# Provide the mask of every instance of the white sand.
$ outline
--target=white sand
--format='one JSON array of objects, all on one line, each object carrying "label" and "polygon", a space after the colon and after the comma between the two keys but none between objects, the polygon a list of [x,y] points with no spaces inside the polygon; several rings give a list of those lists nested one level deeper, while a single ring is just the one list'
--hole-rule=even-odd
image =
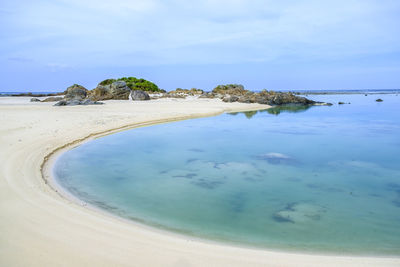
[{"label": "white sand", "polygon": [[16,98],[0,97],[0,266],[400,266],[400,258],[307,255],[233,247],[171,234],[121,220],[112,216],[83,207],[62,197],[43,181],[41,173],[41,166],[46,156],[55,149],[93,134],[129,125],[188,117],[196,117],[216,114],[229,110],[234,111],[256,109],[266,107],[261,105],[232,103],[228,104],[217,100],[175,100],[167,99],[145,102],[119,101],[107,101],[106,105],[94,106],[53,107],[51,103],[29,103],[29,98],[22,97]]}]

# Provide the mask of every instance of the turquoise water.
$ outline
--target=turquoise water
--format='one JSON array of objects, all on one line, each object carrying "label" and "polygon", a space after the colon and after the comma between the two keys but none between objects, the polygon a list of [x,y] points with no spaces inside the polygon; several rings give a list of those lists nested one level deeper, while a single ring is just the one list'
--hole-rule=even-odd
[{"label": "turquoise water", "polygon": [[[307,252],[358,254],[400,255],[400,96],[392,95],[314,95],[313,99],[333,102],[344,101],[352,104],[315,107],[303,110],[293,108],[229,114],[158,125],[125,131],[91,141],[64,153],[57,161],[54,169],[57,181],[67,190],[82,200],[123,217],[173,231],[208,239],[251,246]],[[379,104],[374,100],[379,97],[385,100]]]}]

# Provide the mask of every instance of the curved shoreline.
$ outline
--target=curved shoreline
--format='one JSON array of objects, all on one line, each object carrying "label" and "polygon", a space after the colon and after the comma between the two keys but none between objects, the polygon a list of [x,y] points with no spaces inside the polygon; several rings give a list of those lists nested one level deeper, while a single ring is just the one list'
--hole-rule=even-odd
[{"label": "curved shoreline", "polygon": [[[44,158],[48,160],[65,145],[77,144],[77,140],[83,141],[94,137],[93,131],[99,135],[126,129],[138,124],[145,124],[152,120],[175,120],[180,114],[187,118],[200,117],[205,114],[214,115],[227,111],[258,110],[266,107],[261,105],[227,104],[216,101],[203,101],[193,102],[182,100],[180,101],[161,101],[134,105],[130,102],[110,104],[100,107],[70,107],[55,109],[49,105],[38,105],[0,106],[0,111],[4,116],[0,117],[1,126],[2,150],[0,154],[1,170],[0,191],[1,203],[0,210],[2,218],[0,226],[5,231],[0,240],[0,265],[9,266],[51,266],[63,264],[71,266],[95,265],[100,266],[189,266],[339,266],[399,266],[400,259],[395,257],[361,257],[312,255],[269,251],[235,247],[227,245],[215,244],[159,232],[141,226],[136,227],[116,219],[115,216],[105,215],[70,202],[48,186],[42,176]],[[99,113],[103,113],[102,121],[94,123],[93,119],[98,119]],[[58,115],[73,117],[59,121]],[[48,116],[48,121],[44,121],[43,116]],[[72,128],[82,126],[77,131]],[[133,113],[139,116],[132,119]],[[131,109],[129,114],[125,109]]]}]

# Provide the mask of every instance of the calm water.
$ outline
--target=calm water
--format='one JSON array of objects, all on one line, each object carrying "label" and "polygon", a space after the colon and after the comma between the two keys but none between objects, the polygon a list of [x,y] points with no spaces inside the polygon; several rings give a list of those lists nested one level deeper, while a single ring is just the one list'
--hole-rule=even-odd
[{"label": "calm water", "polygon": [[[352,104],[324,107],[312,107],[306,110],[295,109],[227,114],[215,117],[196,119],[135,129],[100,138],[82,145],[63,154],[57,162],[54,170],[59,183],[78,198],[121,216],[155,226],[187,234],[220,241],[285,250],[365,254],[400,254],[400,95],[326,95],[311,97],[320,100],[333,102],[344,101]],[[385,101],[380,103],[374,101],[379,97]]]}]

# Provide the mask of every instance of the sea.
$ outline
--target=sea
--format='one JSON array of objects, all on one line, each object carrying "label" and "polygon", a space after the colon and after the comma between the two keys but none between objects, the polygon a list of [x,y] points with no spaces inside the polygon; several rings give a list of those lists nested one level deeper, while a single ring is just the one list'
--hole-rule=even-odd
[{"label": "sea", "polygon": [[186,120],[127,130],[90,141],[63,153],[56,162],[53,170],[58,184],[81,201],[123,218],[165,230],[189,236],[233,245],[273,250],[313,253],[353,255],[400,255],[400,97],[397,92],[379,92],[375,90],[348,94],[314,94],[307,96],[314,100],[333,103],[333,106],[317,106],[307,107],[295,106],[275,107],[265,110],[222,114],[218,116]]}]

